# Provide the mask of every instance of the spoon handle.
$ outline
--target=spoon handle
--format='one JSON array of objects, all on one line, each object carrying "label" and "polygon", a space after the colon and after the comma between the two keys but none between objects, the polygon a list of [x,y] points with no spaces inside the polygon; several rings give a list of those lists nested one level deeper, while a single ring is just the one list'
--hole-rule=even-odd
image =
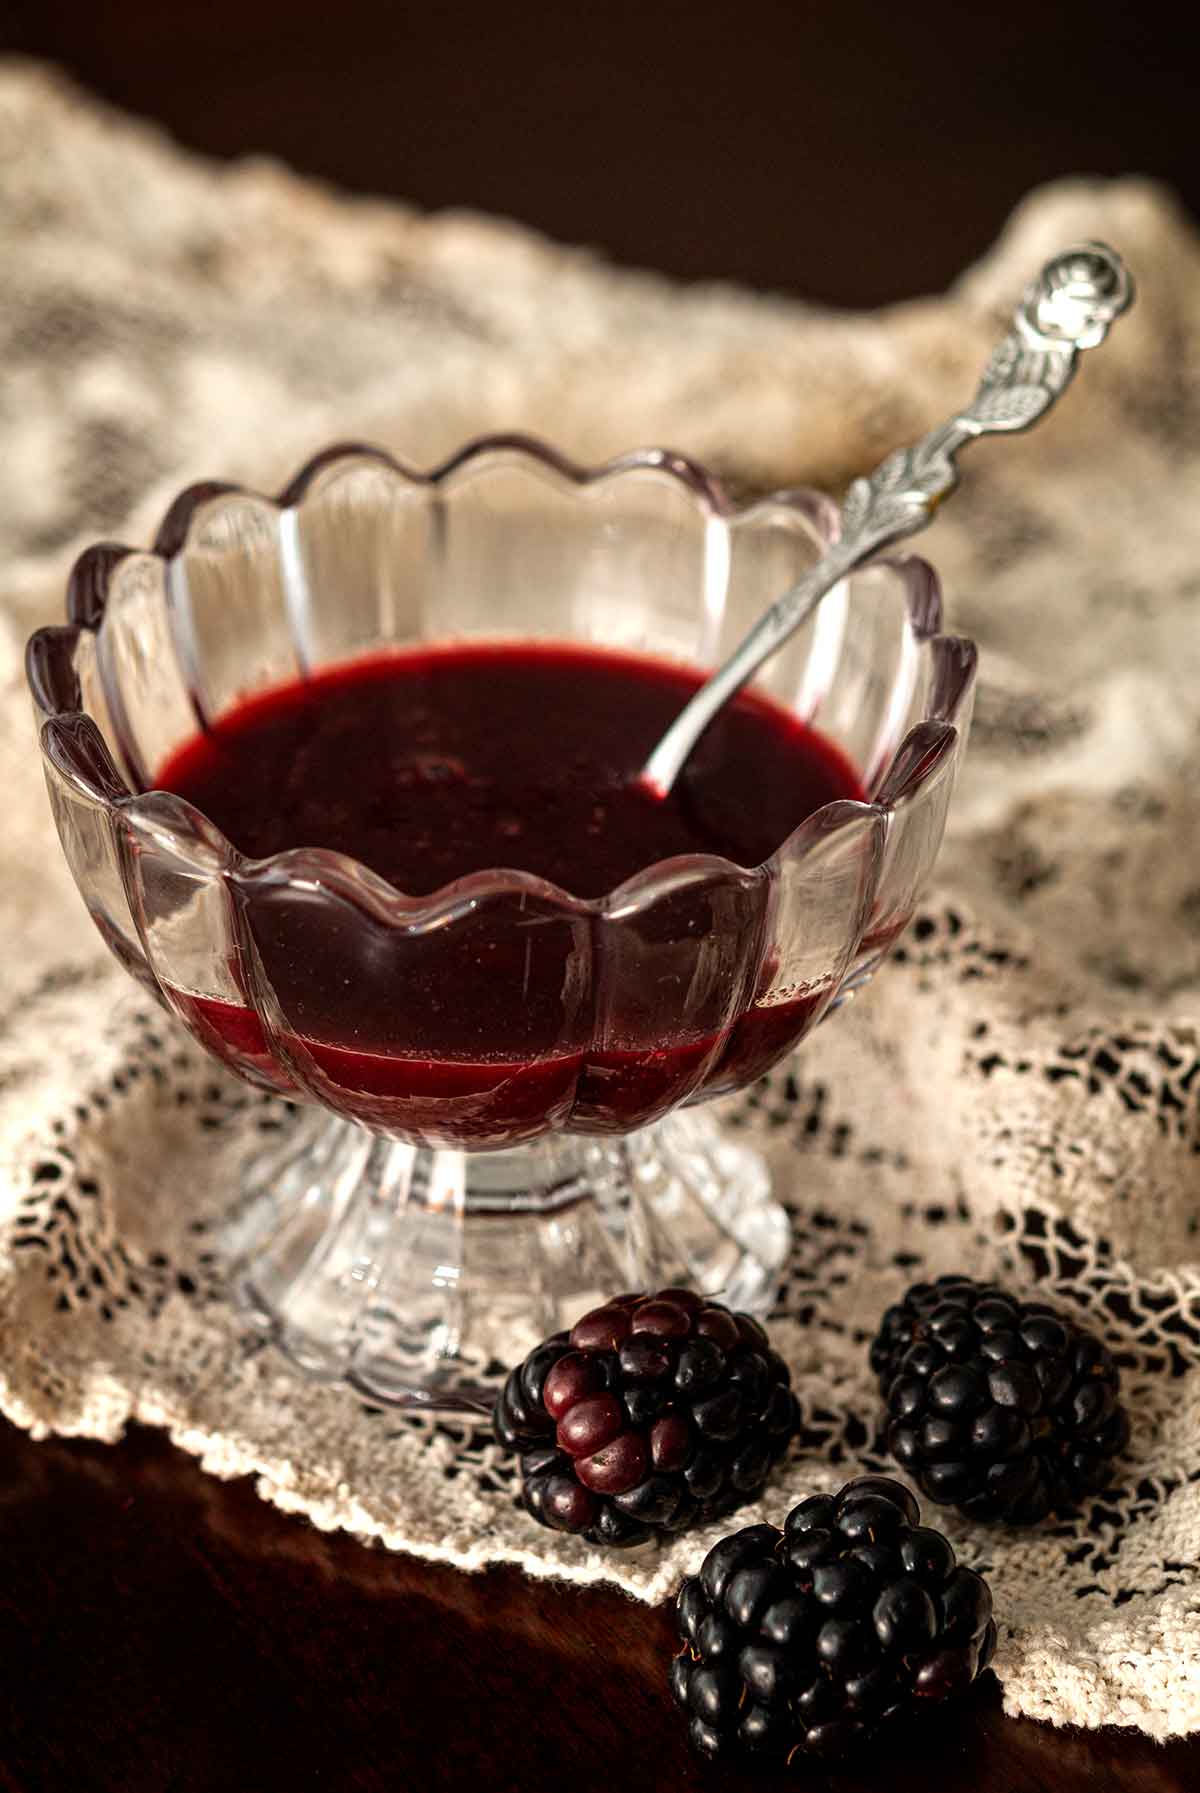
[{"label": "spoon handle", "polygon": [[841,508],[839,536],[817,563],[769,608],[730,656],[685,706],[647,760],[637,782],[661,798],[667,795],[697,740],[726,703],[804,622],[834,585],[884,546],[922,530],[958,481],[956,457],[965,445],[981,436],[1027,430],[1055,403],[1072,379],[1081,351],[1098,345],[1135,296],[1132,278],[1118,253],[1100,242],[1087,242],[1068,249],[1046,264],[1017,307],[1010,330],[994,350],[970,404],[912,445],[890,453],[874,472],[851,483]]}]

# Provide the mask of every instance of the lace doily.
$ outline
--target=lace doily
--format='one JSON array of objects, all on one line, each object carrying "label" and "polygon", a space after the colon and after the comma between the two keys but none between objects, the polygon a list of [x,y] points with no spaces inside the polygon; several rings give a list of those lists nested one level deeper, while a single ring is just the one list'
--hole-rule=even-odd
[{"label": "lace doily", "polygon": [[254,1474],[263,1497],[315,1521],[469,1568],[511,1559],[535,1574],[616,1583],[646,1601],[664,1598],[712,1540],[703,1533],[621,1557],[535,1529],[517,1508],[514,1478],[481,1426],[400,1416],[296,1377],[224,1304],[210,1238],[239,1154],[293,1117],[217,1072],[107,961],[61,864],[40,782],[19,667],[28,627],[59,616],[64,574],[77,547],[103,534],[142,540],[173,488],[217,472],[267,488],[327,437],[371,436],[424,463],[480,428],[541,429],[585,459],[645,441],[676,441],[746,485],[838,484],[944,412],[966,390],[1025,277],[1057,246],[1084,235],[1112,239],[1134,265],[1142,296],[1053,419],[1028,440],[986,449],[928,539],[950,591],[952,625],[981,641],[984,680],[969,763],[932,895],[900,951],[863,1000],[821,1029],[794,1063],[734,1103],[736,1122],[763,1143],[795,1222],[796,1248],[773,1331],[795,1372],[805,1432],[754,1520],[879,1459],[866,1345],[880,1312],[915,1277],[959,1268],[1050,1291],[1120,1353],[1135,1438],[1114,1487],[1075,1519],[1020,1535],[939,1516],[965,1558],[991,1576],[1003,1625],[996,1664],[1009,1710],[1059,1722],[1129,1724],[1161,1737],[1200,1726],[1200,1034],[1200,889],[1196,690],[1200,685],[1200,245],[1167,194],[1145,182],[1062,183],[1028,199],[993,253],[947,296],[863,318],[613,271],[505,225],[335,199],[262,163],[214,172],[26,64],[0,67],[0,229],[4,237],[0,659],[0,766],[6,798],[1,877],[8,949],[0,962],[0,1408],[31,1431],[115,1438],[129,1419],[162,1426],[216,1475]]}]

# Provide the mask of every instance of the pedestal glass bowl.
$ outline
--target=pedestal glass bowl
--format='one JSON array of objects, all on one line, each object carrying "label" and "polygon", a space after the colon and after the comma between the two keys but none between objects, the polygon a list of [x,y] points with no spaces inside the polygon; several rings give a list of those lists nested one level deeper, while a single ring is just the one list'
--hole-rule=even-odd
[{"label": "pedestal glass bowl", "polygon": [[738,508],[700,466],[653,449],[586,471],[532,439],[476,440],[432,473],[414,473],[377,450],[341,446],[319,455],[275,501],[228,485],[193,486],[172,505],[151,552],[104,543],[83,554],[70,577],[67,626],[40,630],[27,653],[47,782],[62,847],[93,919],[120,962],[211,1052],[253,1085],[307,1103],[274,1156],[251,1163],[231,1199],[226,1241],[233,1290],[299,1364],[389,1401],[459,1405],[485,1401],[493,1368],[617,1288],[686,1282],[752,1310],[767,1306],[788,1248],[788,1225],[758,1154],[697,1103],[738,1089],[768,1070],[874,970],[905,927],[938,848],[966,735],[975,667],[973,645],[942,634],[938,579],[921,559],[880,560],[844,583],[763,673],[761,687],[825,733],[856,766],[867,800],[833,802],[806,819],[762,866],[697,855],[654,864],[602,899],[586,901],[520,871],[488,870],[414,899],[342,854],[305,847],[250,861],[189,803],[154,788],[156,772],[179,746],[245,698],[333,665],[427,640],[541,638],[627,649],[706,667],[722,658],[757,613],[812,563],[836,526],[836,509],[814,492],[786,492]]}]

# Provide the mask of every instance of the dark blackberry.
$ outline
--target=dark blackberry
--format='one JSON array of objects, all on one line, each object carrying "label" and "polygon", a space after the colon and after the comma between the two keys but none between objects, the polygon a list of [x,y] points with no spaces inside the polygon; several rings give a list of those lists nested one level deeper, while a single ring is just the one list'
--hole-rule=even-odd
[{"label": "dark blackberry", "polygon": [[980,1575],[956,1565],[952,1548],[940,1534],[920,1526],[917,1502],[898,1482],[867,1476],[848,1483],[836,1497],[813,1497],[792,1510],[783,1529],[757,1525],[720,1540],[680,1590],[675,1608],[683,1648],[670,1665],[671,1695],[688,1716],[691,1741],[703,1754],[781,1761],[799,1750],[827,1758],[848,1754],[896,1716],[929,1707],[966,1688],[991,1659],[997,1640],[990,1591]]},{"label": "dark blackberry", "polygon": [[631,1545],[731,1511],[755,1497],[793,1436],[798,1418],[787,1371],[758,1322],[685,1290],[667,1289],[656,1294],[622,1295],[583,1316],[572,1329],[547,1339],[510,1373],[494,1408],[493,1425],[500,1446],[520,1455],[525,1506],[538,1522],[606,1544]]},{"label": "dark blackberry", "polygon": [[930,1500],[955,1507],[973,1519],[1028,1524],[1073,1507],[1108,1484],[1114,1459],[1129,1442],[1129,1421],[1119,1402],[1119,1373],[1110,1353],[1095,1337],[1046,1304],[1023,1302],[998,1287],[945,1275],[934,1282],[914,1285],[901,1303],[887,1310],[869,1356],[887,1407],[887,1445],[892,1454]]}]

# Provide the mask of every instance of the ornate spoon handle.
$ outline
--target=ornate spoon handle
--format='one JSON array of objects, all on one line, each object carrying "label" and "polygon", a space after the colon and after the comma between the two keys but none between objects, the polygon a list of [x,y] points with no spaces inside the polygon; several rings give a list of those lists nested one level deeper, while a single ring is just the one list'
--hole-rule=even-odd
[{"label": "ornate spoon handle", "polygon": [[1028,429],[1055,403],[1072,379],[1081,351],[1102,342],[1112,322],[1131,304],[1134,294],[1133,280],[1119,255],[1104,244],[1090,241],[1068,249],[1047,263],[1016,309],[1012,327],[991,356],[974,397],[964,409],[911,446],[893,451],[871,475],[852,482],[842,506],[839,537],[811,570],[777,600],[681,712],[647,760],[637,782],[664,798],[698,739],[724,705],[809,616],[836,583],[884,546],[922,530],[958,481],[956,455],[976,437]]}]

